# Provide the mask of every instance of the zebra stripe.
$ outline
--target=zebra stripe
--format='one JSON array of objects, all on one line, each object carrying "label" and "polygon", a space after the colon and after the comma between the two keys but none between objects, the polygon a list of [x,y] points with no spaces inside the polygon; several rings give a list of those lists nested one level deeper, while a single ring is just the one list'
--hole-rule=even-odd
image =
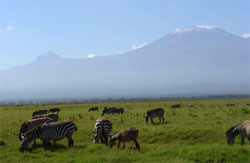
[{"label": "zebra stripe", "polygon": [[45,123],[42,125],[38,126],[35,128],[31,130],[26,133],[21,145],[20,150],[21,151],[22,151],[28,147],[29,143],[33,140],[37,139],[41,139],[44,143],[49,143],[50,146],[49,140],[60,140],[66,137],[67,137],[68,141],[68,145],[69,147],[74,146],[74,142],[72,138],[73,132],[78,130],[77,129],[77,128],[73,121],[69,120],[64,120],[66,121],[57,122]]},{"label": "zebra stripe", "polygon": [[35,116],[33,119],[42,118],[47,117],[52,118],[54,122],[57,122],[58,120],[58,115],[54,113],[50,114],[46,114],[40,115],[36,118]]},{"label": "zebra stripe", "polygon": [[[45,117],[41,118],[33,119],[23,122],[20,129],[19,136],[20,141],[22,141],[22,136],[23,138],[24,133],[34,128],[39,125],[41,125],[45,123],[48,123],[53,122],[53,119],[48,117]],[[36,144],[35,141],[34,144]]]},{"label": "zebra stripe", "polygon": [[96,120],[95,126],[94,128],[95,132],[93,140],[93,143],[98,143],[100,138],[101,142],[102,144],[105,141],[106,146],[108,144],[108,140],[109,134],[110,134],[112,130],[112,126],[111,122],[107,119],[106,118],[103,118]]},{"label": "zebra stripe", "polygon": [[151,120],[151,123],[155,123],[153,121],[153,117],[159,117],[160,123],[162,119],[164,124],[164,109],[162,108],[157,108],[155,109],[148,110],[146,115],[145,116],[145,120],[147,125],[148,123],[148,118],[152,119]]}]

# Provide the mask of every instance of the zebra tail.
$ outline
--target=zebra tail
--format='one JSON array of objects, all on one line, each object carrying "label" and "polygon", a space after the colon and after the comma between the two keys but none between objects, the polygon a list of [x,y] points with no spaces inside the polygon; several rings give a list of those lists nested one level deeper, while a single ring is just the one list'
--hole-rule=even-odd
[{"label": "zebra tail", "polygon": [[76,132],[78,130],[76,126],[75,126],[74,130],[75,129]]}]

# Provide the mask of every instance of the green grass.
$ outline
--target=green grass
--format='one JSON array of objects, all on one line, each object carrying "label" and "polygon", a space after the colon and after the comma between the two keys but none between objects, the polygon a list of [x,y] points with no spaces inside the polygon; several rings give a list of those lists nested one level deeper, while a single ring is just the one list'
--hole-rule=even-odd
[{"label": "green grass", "polygon": [[[228,146],[224,137],[226,130],[230,127],[245,120],[250,119],[250,107],[244,104],[249,103],[250,99],[218,99],[216,100],[179,100],[129,102],[64,104],[47,105],[46,108],[58,107],[62,110],[59,114],[59,120],[72,119],[78,127],[78,131],[74,133],[73,138],[75,142],[75,147],[69,149],[67,146],[67,138],[57,142],[57,146],[50,149],[44,149],[40,140],[36,141],[39,145],[31,151],[19,152],[20,140],[12,134],[19,131],[21,123],[25,120],[30,119],[33,111],[43,108],[41,105],[25,105],[20,107],[12,106],[0,106],[0,162],[49,162],[127,162],[224,162],[250,162],[250,148],[247,139],[245,145],[241,146],[239,137],[236,138],[236,144],[233,146]],[[135,151],[135,146],[132,142],[126,143],[126,149],[117,149],[116,146],[112,148],[99,144],[93,144],[91,135],[94,131],[95,120],[101,117],[101,111],[97,112],[88,112],[88,107],[99,106],[102,110],[104,106],[111,106],[122,107],[128,112],[123,115],[109,115],[105,116],[113,123],[113,132],[133,126],[139,129],[139,136],[138,141],[141,147],[141,152]],[[146,125],[143,115],[150,108],[163,107],[165,110],[165,124],[159,124],[159,119],[155,118],[156,125]],[[176,103],[181,103],[181,108],[171,110],[170,106]],[[227,107],[226,103],[236,103],[235,107]],[[195,105],[193,107],[188,107],[189,102]],[[28,146],[31,150],[33,142]]]}]

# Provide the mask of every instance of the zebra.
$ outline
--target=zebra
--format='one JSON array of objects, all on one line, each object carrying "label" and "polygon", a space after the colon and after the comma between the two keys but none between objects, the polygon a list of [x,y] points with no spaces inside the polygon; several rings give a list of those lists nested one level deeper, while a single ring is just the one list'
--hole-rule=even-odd
[{"label": "zebra", "polygon": [[49,111],[45,109],[43,110],[38,110],[33,112],[32,117],[35,117],[37,115],[47,114],[48,112]]},{"label": "zebra", "polygon": [[[40,115],[36,118],[40,118],[47,117],[52,118],[54,122],[57,122],[58,120],[58,115],[54,113],[50,114],[46,114]],[[37,117],[33,118],[33,119],[37,119],[35,118]]]},{"label": "zebra", "polygon": [[134,127],[130,127],[129,129],[119,131],[118,133],[114,133],[111,137],[110,135],[110,140],[109,142],[111,149],[114,144],[116,140],[117,141],[118,139],[118,143],[117,148],[121,147],[120,146],[121,141],[123,144],[123,148],[125,148],[125,142],[132,141],[134,141],[136,148],[136,150],[137,148],[139,152],[140,151],[140,147],[138,142],[137,140],[139,132],[139,130]]},{"label": "zebra", "polygon": [[59,114],[60,110],[59,108],[52,108],[48,110],[50,111],[48,112],[58,112]]},{"label": "zebra", "polygon": [[107,146],[108,144],[108,139],[109,135],[111,132],[113,128],[112,129],[112,124],[108,119],[104,118],[99,118],[101,119],[97,119],[94,127],[95,134],[92,134],[93,138],[93,142],[94,144],[99,143],[99,138],[101,141],[102,144],[104,142]]},{"label": "zebra", "polygon": [[148,118],[152,119],[151,120],[151,123],[155,123],[153,121],[153,117],[159,117],[160,123],[162,118],[164,124],[164,109],[162,108],[156,108],[154,109],[148,110],[145,116],[145,120],[147,125],[148,123]]},{"label": "zebra", "polygon": [[[39,125],[41,125],[45,123],[48,123],[53,122],[53,119],[48,117],[44,117],[42,118],[32,119],[24,122],[22,123],[19,134],[19,140],[22,141],[23,139],[23,135],[28,131],[34,128]],[[34,144],[36,147],[36,143],[34,139]]]},{"label": "zebra", "polygon": [[247,137],[249,142],[249,146],[250,144],[250,120],[248,120],[244,121],[244,122],[231,127],[232,128],[228,129],[225,135],[226,139],[227,139],[227,143],[230,145],[233,145],[234,144],[234,140],[236,136],[240,135],[241,137],[241,145],[243,145],[245,141],[245,137]]},{"label": "zebra", "polygon": [[74,130],[75,131],[77,131],[77,128],[73,121],[69,120],[66,120],[58,122],[45,123],[42,125],[40,125],[33,129],[29,131],[25,134],[20,147],[19,149],[22,153],[26,148],[27,150],[29,143],[33,140],[37,139],[41,139],[42,140],[44,145],[46,146],[48,143],[49,147],[51,147],[50,140],[60,140],[64,138],[66,136],[68,140],[68,147],[74,146],[74,142],[72,138]]},{"label": "zebra", "polygon": [[97,107],[92,107],[88,109],[89,113],[91,111],[98,111],[99,108]]}]

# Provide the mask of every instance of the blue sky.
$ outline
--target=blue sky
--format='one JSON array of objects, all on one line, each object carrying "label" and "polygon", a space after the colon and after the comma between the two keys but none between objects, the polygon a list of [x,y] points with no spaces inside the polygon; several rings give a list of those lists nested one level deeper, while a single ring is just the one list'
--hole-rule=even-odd
[{"label": "blue sky", "polygon": [[132,50],[132,48],[152,42],[164,36],[175,29],[178,28],[202,25],[214,25],[224,29],[236,35],[246,34],[250,33],[250,0],[158,0],[42,0],[38,1],[30,0],[0,0],[0,70],[9,68],[18,65],[23,65],[33,61],[37,58],[36,57],[49,51],[53,51],[63,57],[70,58],[85,58],[89,55],[110,55],[117,54]]}]

